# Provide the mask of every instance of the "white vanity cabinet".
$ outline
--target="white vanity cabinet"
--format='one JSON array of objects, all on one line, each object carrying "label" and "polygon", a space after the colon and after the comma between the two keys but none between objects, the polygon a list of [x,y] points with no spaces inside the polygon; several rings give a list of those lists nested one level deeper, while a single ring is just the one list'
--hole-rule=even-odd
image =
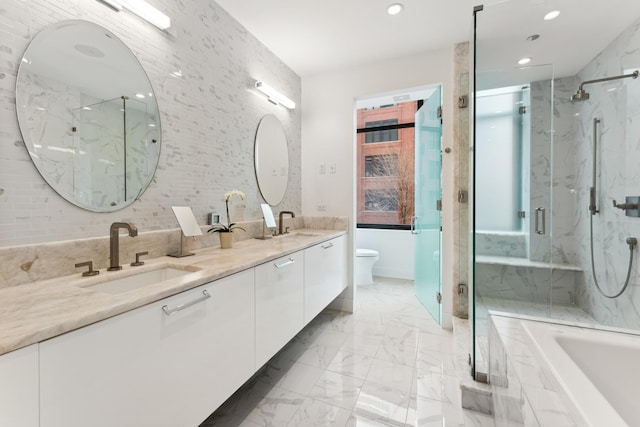
[{"label": "white vanity cabinet", "polygon": [[197,426],[253,374],[255,349],[254,272],[250,269],[129,312],[40,343],[40,393],[41,427],[156,427]]},{"label": "white vanity cabinet", "polygon": [[300,251],[255,267],[256,311],[256,359],[255,368],[258,369],[274,355],[292,338],[303,328],[303,286],[304,274],[303,263],[304,259],[303,252]]},{"label": "white vanity cabinet", "polygon": [[306,325],[336,298],[347,286],[347,241],[346,236],[341,236],[304,250],[304,324]]},{"label": "white vanity cabinet", "polygon": [[38,366],[38,344],[29,346],[0,356],[0,426],[15,427],[39,427]]}]

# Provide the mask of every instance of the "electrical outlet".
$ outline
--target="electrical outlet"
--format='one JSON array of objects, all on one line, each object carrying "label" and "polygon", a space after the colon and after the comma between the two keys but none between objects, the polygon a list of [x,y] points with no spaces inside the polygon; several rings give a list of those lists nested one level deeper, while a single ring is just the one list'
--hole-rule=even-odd
[{"label": "electrical outlet", "polygon": [[317,207],[318,211],[325,211],[327,210],[327,206],[324,204],[319,204]]},{"label": "electrical outlet", "polygon": [[334,163],[330,163],[329,166],[329,173],[332,174],[336,174],[336,164]]},{"label": "electrical outlet", "polygon": [[323,163],[322,162],[319,166],[319,173],[321,174],[325,174],[326,172],[326,165]]}]

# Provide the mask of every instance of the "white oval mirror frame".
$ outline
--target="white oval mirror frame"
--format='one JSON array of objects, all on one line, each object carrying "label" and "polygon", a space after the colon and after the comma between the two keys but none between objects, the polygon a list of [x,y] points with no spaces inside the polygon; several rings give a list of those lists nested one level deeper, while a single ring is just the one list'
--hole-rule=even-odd
[{"label": "white oval mirror frame", "polygon": [[259,188],[263,198],[270,206],[275,206],[282,202],[287,189],[289,169],[289,160],[287,140],[283,126],[276,116],[270,114],[264,116],[260,122],[256,133],[254,159],[256,176]]},{"label": "white oval mirror frame", "polygon": [[26,49],[18,70],[16,86],[16,106],[19,126],[27,149],[35,166],[44,179],[60,196],[79,207],[96,212],[109,212],[119,210],[133,203],[145,190],[153,178],[159,159],[161,143],[161,131],[158,105],[148,77],[133,53],[117,36],[99,25],[81,20],[67,20],[50,25],[37,34]]}]

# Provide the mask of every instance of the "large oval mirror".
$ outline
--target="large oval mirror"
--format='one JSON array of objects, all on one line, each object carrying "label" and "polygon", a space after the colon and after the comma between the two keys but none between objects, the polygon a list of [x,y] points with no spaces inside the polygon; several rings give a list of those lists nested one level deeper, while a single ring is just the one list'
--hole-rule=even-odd
[{"label": "large oval mirror", "polygon": [[272,206],[278,205],[284,197],[287,188],[289,168],[289,161],[287,139],[281,122],[273,115],[266,115],[261,119],[256,133],[254,158],[256,175],[260,191],[265,201]]},{"label": "large oval mirror", "polygon": [[96,212],[109,212],[124,208],[133,202],[148,186],[155,172],[160,153],[161,133],[158,107],[149,79],[135,56],[122,41],[109,31],[93,23],[77,20],[70,20],[53,24],[38,33],[26,50],[18,70],[16,89],[16,106],[19,125],[27,149],[38,171],[49,185],[64,198],[77,206]]}]

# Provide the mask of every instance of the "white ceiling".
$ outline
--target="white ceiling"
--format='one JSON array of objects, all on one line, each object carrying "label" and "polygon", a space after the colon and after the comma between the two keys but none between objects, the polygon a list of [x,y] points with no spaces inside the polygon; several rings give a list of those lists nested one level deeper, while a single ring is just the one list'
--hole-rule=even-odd
[{"label": "white ceiling", "polygon": [[[478,0],[227,0],[215,0],[299,75],[306,76],[344,67],[414,54],[419,52],[447,47],[459,42],[468,41],[471,31],[473,6]],[[386,13],[386,6],[397,1],[403,3],[405,7],[401,14],[392,17]]]},{"label": "white ceiling", "polygon": [[[556,76],[577,72],[635,19],[640,15],[640,0],[494,0],[482,2],[477,0],[215,0],[227,11],[298,74],[304,77],[329,71],[451,46],[456,43],[471,40],[473,6],[485,4],[485,10],[479,14],[480,36],[490,47],[482,55],[492,63],[502,57],[507,62],[499,63],[500,67],[510,67],[515,57],[534,56],[533,65],[554,63]],[[405,10],[395,17],[386,14],[386,6],[397,1],[404,4]],[[554,9],[562,10],[560,17],[553,21],[542,21],[543,13]],[[541,38],[535,42],[526,42],[526,37],[534,33],[540,34]]]}]

